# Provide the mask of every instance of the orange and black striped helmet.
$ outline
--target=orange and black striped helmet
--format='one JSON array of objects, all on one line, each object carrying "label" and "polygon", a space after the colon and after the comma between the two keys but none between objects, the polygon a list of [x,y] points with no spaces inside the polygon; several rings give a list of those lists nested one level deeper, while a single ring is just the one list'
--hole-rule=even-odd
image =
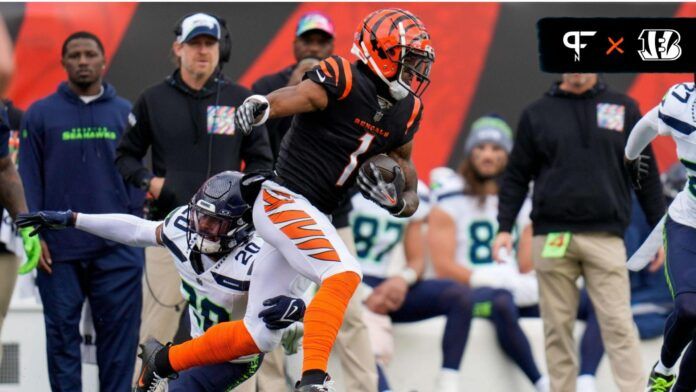
[{"label": "orange and black striped helmet", "polygon": [[355,35],[353,47],[351,51],[388,85],[393,96],[397,99],[404,99],[409,92],[419,97],[428,86],[430,69],[435,57],[429,34],[420,19],[408,11],[397,9],[382,9],[372,13],[363,20],[358,27]]}]

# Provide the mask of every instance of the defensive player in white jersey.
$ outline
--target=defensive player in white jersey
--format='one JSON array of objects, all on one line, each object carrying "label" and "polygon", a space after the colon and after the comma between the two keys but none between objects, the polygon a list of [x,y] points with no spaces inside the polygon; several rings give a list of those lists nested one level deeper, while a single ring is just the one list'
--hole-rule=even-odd
[{"label": "defensive player in white jersey", "polygon": [[[350,214],[350,220],[354,235],[357,257],[363,269],[363,283],[370,287],[369,292],[364,301],[367,308],[374,313],[388,316],[394,322],[413,322],[443,315],[447,317],[442,344],[442,369],[435,390],[439,392],[456,392],[461,390],[458,385],[460,365],[466,344],[472,316],[472,306],[470,292],[467,287],[450,280],[432,279],[420,280],[425,268],[425,242],[423,227],[429,210],[427,185],[419,181],[418,194],[421,200],[418,208],[414,215],[408,218],[394,217],[385,210],[358,193],[352,197],[353,209]],[[406,265],[399,271],[393,271],[392,265],[394,252],[400,246],[404,246]],[[379,392],[390,391],[386,376],[378,364]],[[375,326],[368,317],[367,323],[372,335]]]},{"label": "defensive player in white jersey", "polygon": [[[628,139],[625,151],[625,162],[629,169],[634,187],[639,187],[647,169],[644,157],[639,154],[658,134],[671,136],[676,144],[678,158],[686,168],[688,179],[684,189],[679,193],[671,204],[664,224],[665,273],[674,301],[674,309],[666,321],[663,344],[659,360],[653,368],[648,383],[647,391],[686,391],[693,392],[696,388],[696,299],[696,264],[693,259],[696,252],[696,93],[694,83],[680,83],[670,88],[659,105],[648,112],[635,126]],[[688,344],[692,343],[684,354],[677,379],[676,364],[684,349]]]},{"label": "defensive player in white jersey", "polygon": [[[125,214],[85,214],[68,211],[43,211],[19,216],[17,223],[20,227],[37,226],[36,232],[45,228],[55,229],[73,227],[110,240],[133,246],[163,246],[168,249],[181,277],[181,292],[188,302],[192,337],[200,336],[206,331],[213,331],[218,323],[233,320],[241,320],[245,315],[252,268],[255,263],[263,263],[262,240],[254,234],[254,228],[249,223],[250,208],[242,198],[238,187],[243,173],[227,171],[214,176],[205,183],[196,194],[189,205],[177,208],[163,221],[149,221]],[[212,391],[232,390],[253,375],[260,365],[261,355],[250,355],[230,362],[193,368],[180,373],[178,378],[168,381],[168,391]],[[284,346],[288,349],[296,345],[296,341],[301,337],[302,327],[299,322],[306,306],[301,299],[285,296],[277,296],[264,302],[268,306],[259,316],[259,323],[264,323],[268,329],[285,329]],[[162,345],[151,339],[145,343],[143,360],[145,366],[156,359],[154,355]],[[164,381],[138,380],[139,388],[147,385],[159,389]],[[288,288],[300,296],[303,287]]]},{"label": "defensive player in white jersey", "polygon": [[[497,231],[498,197],[497,177],[504,171],[512,144],[512,133],[508,125],[498,116],[486,116],[474,122],[466,143],[463,160],[457,173],[447,168],[436,168],[431,174],[431,208],[428,234],[432,259],[438,276],[449,278],[471,286],[474,306],[474,316],[488,319],[493,323],[501,348],[519,367],[538,390],[549,390],[548,379],[540,373],[533,357],[528,340],[519,324],[519,317],[539,317],[537,282],[532,270],[530,205],[529,200],[525,203],[517,219],[514,232],[517,244],[517,255],[509,255],[498,264],[493,259],[491,245]],[[587,329],[581,346],[582,356],[581,375],[578,379],[578,391],[594,391],[594,375],[602,355],[601,339],[588,296],[583,293],[578,317],[587,320]]]}]

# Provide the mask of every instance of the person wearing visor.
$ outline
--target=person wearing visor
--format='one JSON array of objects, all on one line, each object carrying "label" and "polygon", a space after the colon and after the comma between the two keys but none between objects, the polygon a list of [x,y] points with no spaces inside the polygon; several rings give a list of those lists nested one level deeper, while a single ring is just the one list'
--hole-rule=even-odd
[{"label": "person wearing visor", "polygon": [[[168,251],[181,279],[180,289],[188,302],[192,337],[201,336],[206,330],[215,335],[217,323],[243,318],[247,301],[252,266],[256,261],[263,263],[261,249],[263,242],[255,233],[250,221],[250,209],[241,196],[239,184],[243,173],[228,171],[215,175],[202,186],[187,205],[178,207],[163,221],[150,221],[125,214],[86,214],[69,211],[41,211],[29,214],[20,214],[17,223],[20,228],[34,228],[33,234],[45,229],[60,229],[71,227],[109,240],[136,247],[158,246]],[[148,390],[144,385],[152,386],[173,392],[221,391],[235,389],[255,373],[262,359],[262,355],[255,354],[229,362],[195,368],[180,373],[178,378],[171,380],[155,376],[152,380],[139,379],[135,390]],[[263,311],[256,316],[256,322],[269,329],[282,331],[283,335],[282,343],[288,353],[294,352],[302,335],[301,319],[305,308],[303,300],[287,295],[266,298]],[[155,360],[149,347],[160,347],[156,340],[148,340],[144,345],[146,364]]]},{"label": "person wearing visor", "polygon": [[[177,66],[173,73],[161,82],[145,90],[137,100],[129,117],[129,125],[117,148],[116,165],[126,181],[147,191],[151,197],[148,204],[149,219],[162,220],[175,208],[188,202],[200,185],[215,173],[227,170],[240,170],[244,160],[246,170],[270,170],[272,166],[271,152],[265,127],[257,134],[246,136],[235,130],[231,114],[252,92],[228,79],[222,72],[222,66],[228,59],[231,51],[229,34],[222,19],[206,13],[195,13],[182,18],[175,26],[172,47]],[[184,301],[178,289],[179,277],[166,249],[159,247],[146,248],[146,268],[143,274],[143,304],[140,343],[150,335],[167,342],[175,336],[184,308]],[[152,170],[143,165],[142,160],[149,151],[152,158]]]},{"label": "person wearing visor", "polygon": [[[280,88],[300,84],[305,73],[333,54],[335,33],[333,21],[326,14],[316,11],[310,11],[300,17],[297,26],[293,43],[293,52],[297,62],[276,73],[264,76],[252,85],[252,91],[257,94],[268,94]],[[340,360],[345,387],[354,392],[374,392],[377,384],[377,372],[367,327],[362,317],[363,309],[360,299],[361,295],[356,294],[348,306],[335,346],[335,352]],[[275,391],[285,387],[284,369],[280,351],[266,355],[264,364],[258,374],[258,392]],[[345,198],[338,208],[332,212],[332,221],[340,237],[354,254],[354,240],[348,217],[351,210],[351,199]],[[292,116],[269,119],[265,125],[268,131],[274,158],[278,160],[278,153],[282,139],[291,127]]]},{"label": "person wearing visor", "polygon": [[[251,88],[254,93],[265,95],[285,86],[294,86],[300,83],[305,73],[333,54],[335,33],[334,24],[327,15],[317,11],[312,11],[301,16],[298,22],[293,43],[293,54],[297,63],[287,66],[278,72],[264,76],[252,84]],[[292,116],[269,119],[265,125],[268,131],[274,158],[277,159],[281,141],[290,128]]]}]

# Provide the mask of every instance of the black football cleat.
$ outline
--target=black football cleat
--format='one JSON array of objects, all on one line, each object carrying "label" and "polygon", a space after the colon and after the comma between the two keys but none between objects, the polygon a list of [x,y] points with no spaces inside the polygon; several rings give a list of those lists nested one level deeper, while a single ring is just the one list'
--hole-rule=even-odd
[{"label": "black football cleat", "polygon": [[175,379],[178,375],[176,372],[168,375],[159,375],[156,371],[156,367],[155,360],[157,353],[166,347],[154,338],[150,337],[144,343],[139,345],[141,350],[138,355],[142,360],[141,370],[135,387],[133,392],[154,392],[167,389],[164,388],[168,379]]},{"label": "black football cleat", "polygon": [[332,381],[328,373],[322,384],[309,384],[300,386],[300,381],[297,382],[295,386],[294,392],[335,392],[335,389],[333,387],[334,381]]}]

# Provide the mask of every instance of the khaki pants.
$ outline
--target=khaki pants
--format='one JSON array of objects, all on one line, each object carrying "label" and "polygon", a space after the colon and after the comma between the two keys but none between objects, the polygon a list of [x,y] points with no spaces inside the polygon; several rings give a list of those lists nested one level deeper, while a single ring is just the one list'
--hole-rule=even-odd
[{"label": "khaki pants", "polygon": [[[15,284],[17,276],[17,272],[19,264],[19,260],[13,253],[2,253],[0,256],[0,330],[1,330],[5,320]],[[2,359],[2,346],[0,346],[0,364]]]},{"label": "khaki pants", "polygon": [[539,285],[540,307],[544,328],[546,357],[552,392],[575,392],[578,361],[572,333],[576,317],[579,299],[579,291],[576,285],[577,279],[582,276],[596,312],[605,348],[609,358],[615,382],[621,391],[632,392],[644,390],[645,382],[639,341],[633,322],[630,306],[630,288],[626,266],[626,254],[623,239],[606,233],[580,233],[572,235],[565,257],[556,259],[547,259],[540,257],[546,239],[545,235],[533,236],[533,257]]},{"label": "khaki pants", "polygon": [[[178,328],[182,312],[187,309],[187,305],[184,301],[180,291],[180,277],[175,266],[174,261],[165,247],[147,247],[145,253],[145,268],[143,272],[143,304],[141,316],[140,338],[138,342],[142,343],[151,336],[164,343],[172,340]],[[137,379],[140,367],[140,357],[136,361],[136,369],[133,381]]]},{"label": "khaki pants", "polygon": [[[376,365],[370,342],[367,328],[362,317],[363,310],[361,300],[362,296],[358,287],[348,306],[334,346],[335,351],[341,361],[345,390],[353,392],[375,392],[377,388],[377,378]],[[285,379],[283,371],[283,358],[282,347],[274,351],[272,355],[266,355],[259,371],[257,383],[259,392],[276,392],[285,390]],[[355,255],[355,248],[353,236],[350,227],[338,229],[339,235],[351,252]]]},{"label": "khaki pants", "polygon": [[256,382],[256,390],[260,392],[281,392],[289,390],[286,379],[284,364],[284,359],[285,355],[282,347],[279,347],[271,352],[264,355],[264,359],[262,365],[257,373]]}]

